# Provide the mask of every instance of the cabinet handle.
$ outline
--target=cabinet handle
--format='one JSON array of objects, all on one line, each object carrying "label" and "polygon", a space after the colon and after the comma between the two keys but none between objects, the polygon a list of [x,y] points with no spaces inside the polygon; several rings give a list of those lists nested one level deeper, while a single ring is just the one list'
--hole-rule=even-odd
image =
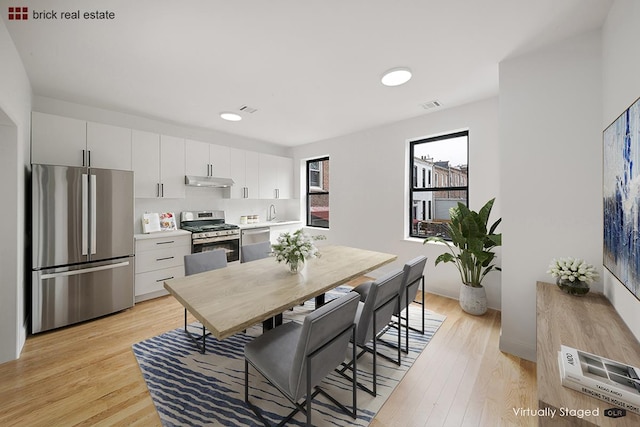
[{"label": "cabinet handle", "polygon": [[161,192],[162,196],[160,197],[164,197],[164,185],[162,182],[161,187]]},{"label": "cabinet handle", "polygon": [[157,284],[159,282],[167,281],[165,280],[170,280],[174,278],[174,276],[170,276],[172,277],[169,277],[161,279],[156,280]]},{"label": "cabinet handle", "polygon": [[213,166],[212,164],[208,164],[208,176],[212,177],[213,175]]},{"label": "cabinet handle", "polygon": [[163,242],[157,242],[156,245],[169,244],[176,242],[174,241],[167,241]]},{"label": "cabinet handle", "polygon": [[89,150],[87,150],[87,158],[88,156],[87,165],[89,167],[91,167],[91,151]]},{"label": "cabinet handle", "polygon": [[279,189],[276,188],[275,190],[276,194],[276,199],[279,199]]},{"label": "cabinet handle", "polygon": [[245,193],[245,197],[243,198],[249,198],[249,189],[248,187],[244,187]]},{"label": "cabinet handle", "polygon": [[83,149],[82,152],[82,165],[83,167],[87,166],[86,163],[86,150]]},{"label": "cabinet handle", "polygon": [[174,256],[169,256],[171,257],[157,258],[156,257],[156,261],[168,260],[173,259],[174,259]]},{"label": "cabinet handle", "polygon": [[157,183],[157,196],[155,197],[160,197],[160,183]]}]

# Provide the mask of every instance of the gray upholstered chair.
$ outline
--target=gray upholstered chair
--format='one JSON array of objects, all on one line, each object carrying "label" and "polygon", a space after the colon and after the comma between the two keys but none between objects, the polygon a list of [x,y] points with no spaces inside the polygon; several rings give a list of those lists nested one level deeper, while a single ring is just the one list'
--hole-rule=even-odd
[{"label": "gray upholstered chair", "polygon": [[268,257],[272,251],[271,245],[272,244],[268,241],[253,244],[243,245],[241,248],[240,262],[242,263],[249,262]]},{"label": "gray upholstered chair", "polygon": [[[187,276],[221,268],[226,267],[227,263],[226,251],[223,249],[217,249],[215,250],[185,255],[184,260],[185,274]],[[201,337],[196,337],[189,332],[187,322],[187,310],[185,307],[184,314],[184,329],[187,335],[194,341],[196,345],[204,355],[206,348],[206,337],[208,334],[203,324]],[[201,339],[202,344],[199,343]]]},{"label": "gray upholstered chair", "polygon": [[[320,392],[346,413],[356,419],[356,378],[352,378],[352,412],[319,387],[322,380],[345,360],[350,341],[355,335],[355,326],[354,321],[360,298],[356,293],[351,292],[336,299],[307,315],[302,324],[290,322],[271,330],[256,338],[245,345],[245,401],[265,425],[269,425],[259,409],[249,401],[249,365],[253,366],[257,371],[295,405],[295,409],[279,425],[284,425],[298,412],[305,412],[307,426],[311,426],[311,402]],[[352,346],[352,356],[355,360],[355,346]]]},{"label": "gray upholstered chair", "polygon": [[[360,301],[356,318],[356,339],[354,343],[363,350],[355,358],[359,358],[366,353],[371,353],[373,357],[372,390],[358,382],[358,386],[373,396],[377,396],[377,356],[380,356],[397,364],[401,365],[400,354],[400,328],[398,331],[397,360],[378,352],[377,345],[380,336],[385,332],[390,321],[397,308],[400,289],[403,279],[403,270],[395,270],[370,283],[364,302]],[[345,364],[339,372],[348,377],[344,372],[348,369],[355,372],[350,362]],[[367,346],[371,341],[372,347]]]},{"label": "gray upholstered chair", "polygon": [[185,275],[189,276],[195,274],[226,267],[227,265],[226,251],[223,249],[217,249],[215,250],[185,255],[184,259]]},{"label": "gray upholstered chair", "polygon": [[[399,304],[395,314],[398,320],[398,326],[405,329],[405,345],[404,352],[408,354],[409,328],[424,335],[425,323],[424,284],[424,271],[428,257],[423,256],[419,256],[405,263],[403,269],[404,273],[402,287],[401,285]],[[410,303],[416,300],[418,291],[422,286],[421,301],[421,329],[411,327],[409,323],[409,315],[408,308]]]},{"label": "gray upholstered chair", "polygon": [[[423,291],[421,299],[422,311],[422,328],[418,329],[410,326],[408,317],[409,315],[407,308],[411,302],[416,301],[417,293],[421,286],[422,286],[424,292],[424,270],[428,258],[424,256],[419,256],[405,263],[403,270],[403,277],[402,284],[399,291],[399,297],[398,304],[394,313],[398,322],[392,320],[388,325],[391,327],[405,328],[405,348],[401,350],[408,354],[409,329],[424,334],[425,315],[424,294]],[[365,301],[372,283],[369,281],[359,285],[352,290],[360,294],[360,300]],[[395,347],[395,344],[386,342],[384,343]]]}]

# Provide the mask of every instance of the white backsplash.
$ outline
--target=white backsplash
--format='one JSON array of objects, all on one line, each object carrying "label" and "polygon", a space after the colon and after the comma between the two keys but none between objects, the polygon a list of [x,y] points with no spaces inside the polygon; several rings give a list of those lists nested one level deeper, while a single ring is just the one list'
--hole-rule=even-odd
[{"label": "white backsplash", "polygon": [[267,221],[268,210],[271,204],[275,205],[278,220],[300,220],[300,199],[272,200],[240,199],[228,199],[223,196],[225,189],[209,188],[186,187],[186,197],[182,199],[135,199],[135,233],[142,233],[142,215],[146,212],[172,212],[179,218],[180,212],[185,211],[214,210],[224,210],[226,215],[226,223],[240,224],[240,217],[244,215],[260,215],[260,221]]}]

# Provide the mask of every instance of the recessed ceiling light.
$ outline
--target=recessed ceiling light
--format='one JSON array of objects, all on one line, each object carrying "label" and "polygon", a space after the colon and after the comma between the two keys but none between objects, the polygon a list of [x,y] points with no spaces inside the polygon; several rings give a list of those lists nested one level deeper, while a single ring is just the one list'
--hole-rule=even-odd
[{"label": "recessed ceiling light", "polygon": [[410,69],[403,67],[399,68],[394,68],[389,70],[384,73],[381,79],[382,84],[386,86],[398,86],[403,84],[410,80],[412,76]]},{"label": "recessed ceiling light", "polygon": [[220,112],[220,117],[225,120],[230,121],[238,121],[242,120],[242,117],[239,115],[235,113],[227,112],[222,112],[221,114]]}]

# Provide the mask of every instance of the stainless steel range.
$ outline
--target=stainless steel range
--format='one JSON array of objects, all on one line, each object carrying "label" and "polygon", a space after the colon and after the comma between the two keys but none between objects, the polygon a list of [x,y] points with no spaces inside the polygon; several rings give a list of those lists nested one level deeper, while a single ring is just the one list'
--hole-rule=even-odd
[{"label": "stainless steel range", "polygon": [[180,228],[192,232],[192,253],[209,251],[222,248],[226,251],[228,262],[239,261],[240,249],[240,230],[238,226],[233,224],[229,224],[225,222],[225,212],[220,210],[188,212],[181,212]]}]

